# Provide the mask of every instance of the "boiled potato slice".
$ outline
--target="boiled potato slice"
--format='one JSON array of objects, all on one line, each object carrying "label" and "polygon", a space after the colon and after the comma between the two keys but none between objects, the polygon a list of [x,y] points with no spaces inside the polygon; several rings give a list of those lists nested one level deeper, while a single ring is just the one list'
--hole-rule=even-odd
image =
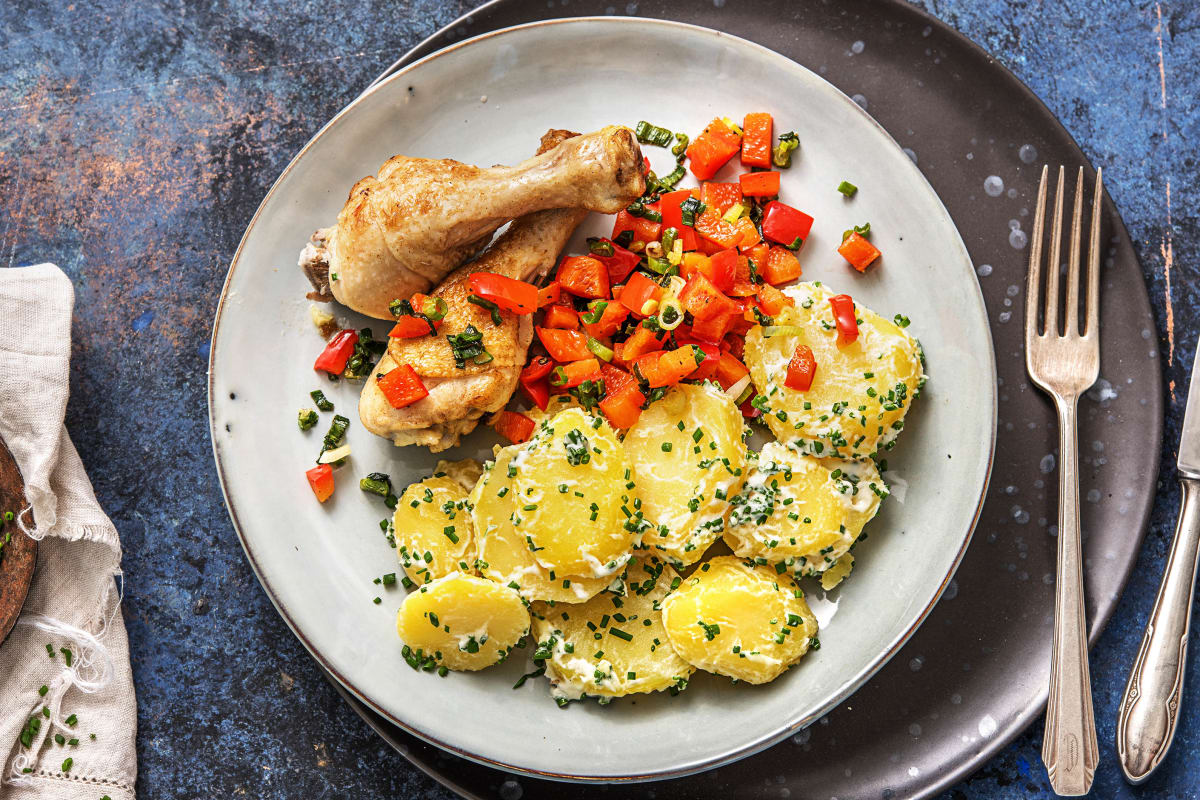
[{"label": "boiled potato slice", "polygon": [[508,472],[513,478],[515,508],[511,519],[518,535],[527,542],[537,562],[557,576],[598,578],[619,575],[642,528],[641,514],[634,499],[632,471],[620,441],[606,421],[573,407],[557,414],[538,427],[530,441],[520,447],[509,465]]},{"label": "boiled potato slice", "polygon": [[515,509],[513,485],[508,468],[519,447],[511,446],[499,450],[492,465],[485,472],[471,493],[469,501],[476,538],[479,570],[485,577],[512,587],[528,600],[550,600],[558,602],[573,603],[586,601],[610,584],[611,578],[562,577],[552,573],[537,563],[525,539],[514,530],[511,518]]},{"label": "boiled potato slice", "polygon": [[679,384],[649,406],[624,436],[625,450],[633,467],[637,495],[642,502],[641,510],[650,525],[643,537],[643,545],[678,567],[694,564],[721,534],[730,507],[728,501],[740,491],[746,472],[746,451],[743,441],[744,422],[737,405],[714,385]]},{"label": "boiled potato slice", "polygon": [[516,591],[488,579],[462,573],[452,573],[417,588],[406,597],[397,615],[397,631],[406,648],[403,652],[406,659],[422,663],[431,658],[436,664],[455,670],[479,670],[503,661],[511,650],[528,633],[530,620],[527,608]]},{"label": "boiled potato slice", "polygon": [[782,564],[800,575],[813,575],[831,568],[854,544],[866,523],[875,515],[887,489],[872,460],[817,459],[776,441],[764,446],[751,470],[741,494],[734,498],[725,541],[738,556],[755,559],[758,563]]},{"label": "boiled potato slice", "polygon": [[466,492],[470,492],[482,474],[482,466],[476,459],[465,459],[457,461],[441,460],[437,462],[434,472],[435,476],[444,475],[459,483]]},{"label": "boiled potato slice", "polygon": [[848,577],[854,566],[854,558],[852,553],[846,553],[832,566],[821,574],[820,580],[822,588],[826,591],[830,591],[838,585],[847,577]]},{"label": "boiled potato slice", "polygon": [[754,684],[766,683],[777,677],[806,653],[816,638],[817,622],[803,597],[803,592],[788,575],[732,556],[721,556],[704,563],[661,603],[662,617],[670,644],[683,659],[698,668]]},{"label": "boiled potato slice", "polygon": [[[840,348],[829,300],[835,293],[817,283],[799,283],[785,291],[797,305],[785,308],[775,319],[775,327],[791,328],[787,333],[765,337],[763,327],[755,326],[746,335],[745,356],[767,423],[779,441],[794,441],[816,456],[866,457],[882,447],[890,447],[904,424],[904,417],[925,380],[919,344],[903,329],[861,305],[856,305],[860,332],[856,341]],[[811,387],[805,392],[785,387],[787,368],[798,344],[811,347],[817,366]]]},{"label": "boiled potato slice", "polygon": [[669,644],[663,627],[659,605],[672,586],[678,585],[680,578],[670,566],[640,553],[629,562],[623,581],[624,596],[606,590],[586,603],[575,605],[536,603],[532,606],[533,632],[539,642],[536,657],[550,655],[545,664],[555,698],[577,699],[585,695],[606,698],[685,687],[693,668],[676,654]]},{"label": "boiled potato slice", "polygon": [[473,527],[467,507],[467,492],[460,482],[446,475],[436,475],[408,486],[399,500],[392,520],[398,557],[407,577],[419,586],[456,571],[469,572],[474,569],[475,551]]}]

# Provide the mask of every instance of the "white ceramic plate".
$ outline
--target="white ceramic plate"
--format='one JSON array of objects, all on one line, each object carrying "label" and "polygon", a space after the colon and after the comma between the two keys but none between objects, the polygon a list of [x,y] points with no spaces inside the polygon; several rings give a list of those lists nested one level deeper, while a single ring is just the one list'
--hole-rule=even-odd
[{"label": "white ceramic plate", "polygon": [[[752,753],[815,721],[879,669],[922,621],[949,580],[969,540],[989,475],[995,431],[995,372],[989,331],[972,264],[947,212],[908,156],[862,109],[822,79],[775,52],[711,30],[661,21],[597,17],[539,23],[487,34],[436,53],[389,78],[336,116],[288,166],[258,210],[233,260],[215,323],[210,366],[210,418],[216,460],[232,517],[252,565],[277,608],[308,649],[346,687],[389,720],[446,749],[505,769],[567,779],[606,780],[661,778],[703,769]],[[893,475],[909,483],[871,523],[852,578],[828,598],[810,592],[822,616],[837,612],[821,633],[822,648],[774,683],[757,688],[698,673],[686,693],[624,699],[604,708],[591,701],[557,709],[541,679],[510,688],[527,666],[519,656],[497,669],[441,678],[406,667],[393,624],[404,591],[376,586],[371,579],[399,568],[377,524],[387,515],[382,503],[355,488],[360,476],[385,471],[399,487],[429,474],[437,458],[421,448],[397,449],[363,431],[356,418],[357,384],[331,384],[310,369],[322,343],[311,323],[296,255],[312,231],[333,221],[353,183],[395,153],[487,164],[519,162],[533,153],[540,135],[551,126],[582,131],[643,119],[694,135],[714,116],[740,117],[757,109],[773,112],[778,131],[796,129],[803,144],[792,168],[784,173],[782,196],[815,216],[817,223],[800,254],[807,280],[820,279],[889,317],[904,312],[925,348],[931,379],[889,461]],[[303,478],[331,416],[307,434],[297,431],[296,412],[320,386],[350,419],[351,463],[337,472],[338,492],[324,507],[315,501]],[[856,274],[834,251],[843,229],[868,221],[885,257],[865,275]],[[484,428],[447,457],[487,457],[497,438]],[[576,233],[576,253],[587,235],[608,232],[611,219],[595,217]],[[645,148],[660,175],[672,166],[667,150]],[[861,187],[851,201],[834,190],[843,178]],[[736,175],[736,159],[721,175]]]}]

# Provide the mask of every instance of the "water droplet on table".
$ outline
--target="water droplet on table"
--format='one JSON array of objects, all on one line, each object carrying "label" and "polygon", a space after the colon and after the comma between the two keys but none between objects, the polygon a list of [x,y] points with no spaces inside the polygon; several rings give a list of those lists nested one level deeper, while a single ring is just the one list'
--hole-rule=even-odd
[{"label": "water droplet on table", "polygon": [[1004,192],[1004,184],[1003,179],[996,175],[990,175],[984,181],[983,185],[985,193],[993,197],[998,197]]}]

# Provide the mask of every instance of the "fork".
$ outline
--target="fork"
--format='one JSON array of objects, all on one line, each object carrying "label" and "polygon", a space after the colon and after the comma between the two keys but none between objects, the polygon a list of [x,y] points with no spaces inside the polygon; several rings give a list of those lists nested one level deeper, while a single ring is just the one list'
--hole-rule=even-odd
[{"label": "fork", "polygon": [[[1074,200],[1070,246],[1060,329],[1060,258],[1065,175],[1060,165],[1051,231],[1049,256],[1043,290],[1042,263],[1048,166],[1042,170],[1034,219],[1026,298],[1024,332],[1027,370],[1034,383],[1053,398],[1057,412],[1060,437],[1057,567],[1052,665],[1042,755],[1052,789],[1061,796],[1087,795],[1099,758],[1090,684],[1083,585],[1078,480],[1077,408],[1079,396],[1096,381],[1099,371],[1099,237],[1101,173],[1097,171],[1090,226],[1084,327],[1079,327],[1080,258],[1084,171],[1079,169]],[[1045,325],[1039,329],[1039,309]]]}]

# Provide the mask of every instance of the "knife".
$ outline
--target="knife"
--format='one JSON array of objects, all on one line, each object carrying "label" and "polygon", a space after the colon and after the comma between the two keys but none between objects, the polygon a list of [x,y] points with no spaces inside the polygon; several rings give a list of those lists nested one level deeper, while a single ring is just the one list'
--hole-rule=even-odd
[{"label": "knife", "polygon": [[1116,735],[1119,758],[1124,775],[1130,783],[1139,784],[1145,782],[1166,756],[1175,734],[1184,679],[1191,610],[1200,546],[1200,372],[1193,363],[1177,461],[1177,470],[1182,492],[1181,505],[1174,538],[1166,564],[1164,576],[1119,708]]}]

